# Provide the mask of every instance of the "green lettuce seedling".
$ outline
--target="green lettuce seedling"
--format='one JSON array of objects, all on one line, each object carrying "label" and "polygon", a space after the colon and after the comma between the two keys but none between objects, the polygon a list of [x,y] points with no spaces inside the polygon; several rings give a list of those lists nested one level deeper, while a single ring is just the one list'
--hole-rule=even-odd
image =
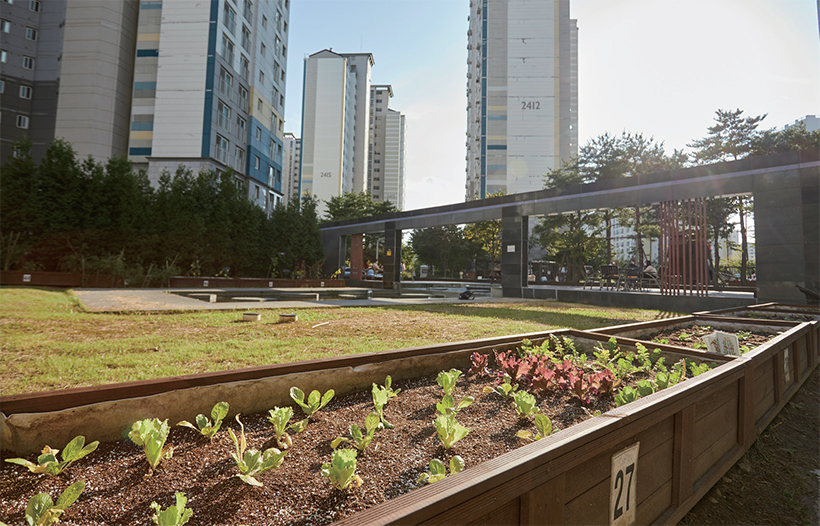
[{"label": "green lettuce seedling", "polygon": [[46,445],[37,459],[37,464],[21,458],[16,458],[6,459],[6,462],[21,465],[29,469],[33,473],[54,476],[59,474],[73,463],[94,451],[100,442],[95,441],[85,446],[85,436],[77,436],[63,448],[61,463],[57,459],[57,455],[60,450],[52,448]]},{"label": "green lettuce seedling", "polygon": [[230,405],[226,402],[219,402],[212,408],[211,415],[212,423],[203,413],[196,416],[195,425],[187,421],[180,421],[177,425],[191,428],[207,437],[212,441],[220,428],[223,420],[227,415]]},{"label": "green lettuce seedling", "polygon": [[139,446],[142,446],[152,471],[156,468],[162,459],[171,458],[173,454],[173,446],[164,447],[170,430],[167,419],[161,423],[157,417],[153,419],[147,419],[135,422],[129,435],[129,439]]},{"label": "green lettuce seedling", "polygon": [[521,419],[527,418],[541,412],[537,405],[535,397],[525,391],[518,391],[513,395],[514,409]]},{"label": "green lettuce seedling", "polygon": [[341,491],[347,490],[350,485],[355,484],[358,488],[363,482],[362,478],[355,473],[356,467],[356,463],[357,451],[350,449],[338,449],[333,451],[330,463],[326,463],[322,465],[321,470],[322,475],[329,479],[334,488]]},{"label": "green lettuce seedling", "polygon": [[621,406],[636,400],[641,396],[638,390],[633,388],[630,386],[625,386],[621,391],[621,392],[614,397],[617,406]]},{"label": "green lettuce seedling", "polygon": [[152,518],[153,522],[159,526],[180,526],[186,524],[194,512],[190,509],[184,508],[187,502],[187,498],[183,492],[175,492],[176,504],[169,507],[163,511],[158,503],[152,502],[150,506],[155,512]]},{"label": "green lettuce seedling", "polygon": [[255,449],[247,449],[246,437],[244,431],[244,427],[239,418],[239,413],[235,418],[241,427],[239,439],[235,434],[232,429],[228,430],[231,437],[234,443],[236,451],[230,454],[237,464],[240,471],[236,476],[245,483],[255,486],[262,486],[262,484],[253,477],[271,469],[278,468],[282,464],[287,451],[281,451],[275,448],[270,448],[262,452]]},{"label": "green lettuce seedling", "polygon": [[485,387],[483,390],[484,393],[493,393],[497,394],[507,400],[513,399],[515,393],[518,389],[518,385],[513,386],[511,383],[511,377],[505,373],[502,384],[494,387]]},{"label": "green lettuce seedling", "polygon": [[331,401],[335,394],[333,389],[328,390],[325,394],[320,396],[319,391],[315,390],[310,393],[305,402],[305,393],[295,386],[290,389],[290,397],[301,407],[305,414],[309,417],[316,413],[320,409],[325,406]]},{"label": "green lettuce seedling", "polygon": [[438,384],[444,390],[445,394],[452,394],[455,388],[458,379],[462,374],[461,370],[452,369],[449,371],[441,371],[438,375],[436,380]]},{"label": "green lettuce seedling", "polygon": [[449,449],[457,442],[466,436],[471,430],[455,420],[455,414],[451,413],[446,415],[439,415],[434,422],[438,437],[445,449]]},{"label": "green lettuce seedling", "polygon": [[268,411],[270,415],[267,419],[274,425],[274,433],[277,441],[277,445],[282,449],[288,449],[292,444],[292,439],[286,430],[291,430],[296,433],[303,431],[308,423],[308,417],[289,426],[288,425],[289,420],[293,417],[293,409],[289,407],[280,408],[276,407]]},{"label": "green lettuce seedling", "polygon": [[59,522],[59,518],[65,510],[78,499],[85,487],[85,481],[79,481],[72,484],[65,489],[58,499],[56,505],[48,494],[42,493],[33,496],[28,502],[25,513],[26,523],[30,526],[48,526]]},{"label": "green lettuce seedling", "polygon": [[343,442],[353,444],[359,451],[363,452],[370,444],[376,430],[379,426],[380,421],[380,417],[378,413],[374,411],[367,415],[365,422],[365,429],[364,433],[355,423],[349,426],[350,439],[343,437],[337,437],[331,442],[331,446],[334,450]]},{"label": "green lettuce seedling", "polygon": [[[432,483],[441,480],[446,477],[446,466],[440,459],[432,459],[429,464],[429,473],[425,472],[419,476],[418,483]],[[457,455],[452,457],[449,464],[450,468],[450,474],[454,474],[463,471],[465,467],[465,461],[459,456]]]},{"label": "green lettuce seedling", "polygon": [[519,430],[516,434],[517,437],[531,441],[537,441],[550,435],[553,431],[551,420],[545,415],[541,414],[537,414],[534,418],[534,423],[538,434],[533,434],[532,432],[525,430]]},{"label": "green lettuce seedling", "polygon": [[380,420],[379,428],[385,428],[390,429],[394,428],[394,425],[385,420],[383,412],[384,412],[384,408],[391,397],[391,390],[387,387],[381,387],[373,383],[372,386],[372,398],[376,412],[378,413]]},{"label": "green lettuce seedling", "polygon": [[476,400],[471,396],[466,396],[462,398],[460,402],[456,405],[454,398],[450,393],[443,396],[442,402],[435,404],[439,413],[444,414],[456,413],[472,404]]},{"label": "green lettuce seedling", "polygon": [[388,399],[396,397],[401,392],[401,388],[394,390],[391,387],[392,383],[392,379],[390,375],[386,376],[386,377],[383,389],[388,393]]}]

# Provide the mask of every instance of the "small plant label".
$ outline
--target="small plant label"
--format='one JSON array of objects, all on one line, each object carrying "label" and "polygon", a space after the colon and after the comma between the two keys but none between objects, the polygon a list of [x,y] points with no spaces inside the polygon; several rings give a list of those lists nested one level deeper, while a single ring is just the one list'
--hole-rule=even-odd
[{"label": "small plant label", "polygon": [[636,498],[637,464],[640,442],[637,442],[612,456],[610,507],[610,526],[628,526],[634,524],[636,519]]},{"label": "small plant label", "polygon": [[208,287],[209,283],[209,281],[208,280],[204,280],[203,283],[203,287]]},{"label": "small plant label", "polygon": [[725,333],[717,330],[715,333],[702,336],[702,340],[706,345],[708,350],[711,352],[728,355],[740,356],[739,343],[736,335]]},{"label": "small plant label", "polygon": [[23,281],[24,283],[28,283],[31,282],[31,275],[29,274],[24,274],[23,277]]},{"label": "small plant label", "polygon": [[508,253],[513,253],[517,250],[514,249],[516,248],[515,245],[507,245],[507,247],[506,248]]}]

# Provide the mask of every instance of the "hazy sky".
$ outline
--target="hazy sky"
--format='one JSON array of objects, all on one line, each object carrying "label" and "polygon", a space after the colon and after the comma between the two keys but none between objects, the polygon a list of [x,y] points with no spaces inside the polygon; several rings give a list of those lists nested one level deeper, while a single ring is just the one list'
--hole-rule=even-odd
[{"label": "hazy sky", "polygon": [[[665,143],[668,152],[705,135],[717,109],[744,109],[747,116],[768,113],[760,128],[779,128],[806,115],[820,115],[820,38],[816,0],[570,0],[571,17],[579,21],[579,132],[581,145],[602,133],[641,132]],[[467,21],[469,0],[291,0],[285,130],[301,135],[303,57],[329,47],[340,53],[371,52],[374,56],[372,84],[391,84],[395,93],[390,106],[406,115],[407,127],[407,179],[406,210],[464,201],[465,167]]]}]

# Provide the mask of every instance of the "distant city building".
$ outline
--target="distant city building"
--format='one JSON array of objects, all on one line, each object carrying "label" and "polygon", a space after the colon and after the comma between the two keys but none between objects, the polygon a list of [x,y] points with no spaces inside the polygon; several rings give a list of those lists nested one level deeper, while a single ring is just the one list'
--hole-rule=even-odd
[{"label": "distant city building", "polygon": [[194,171],[235,169],[237,184],[258,206],[269,209],[282,199],[282,147],[289,13],[289,0],[254,2],[250,0],[211,1],[210,8],[193,9],[189,0],[47,0],[2,1],[2,71],[0,77],[2,120],[2,160],[11,154],[11,142],[24,133],[33,140],[33,158],[38,162],[55,136],[69,141],[81,159],[90,155],[99,161],[126,154],[138,169],[144,168],[155,185],[163,169],[173,173],[181,163]]},{"label": "distant city building", "polygon": [[797,119],[794,123],[786,125],[785,128],[787,128],[801,124],[804,124],[808,132],[814,132],[820,130],[820,117],[813,115],[807,115],[801,119]]},{"label": "distant city building", "polygon": [[284,180],[283,183],[284,201],[288,204],[293,196],[299,196],[299,174],[301,154],[301,140],[290,132],[285,132],[283,142],[283,166],[282,171]]},{"label": "distant city building", "polygon": [[578,150],[578,122],[577,21],[569,18],[569,0],[471,0],[468,36],[467,110],[468,116],[467,137],[466,200],[477,199],[501,190],[514,193],[543,189],[543,176],[548,170],[559,167],[561,161],[576,155]]},{"label": "distant city building", "polygon": [[[374,62],[371,54],[343,55],[326,49],[305,58],[302,116],[300,190],[301,194],[310,193],[323,202],[347,192],[361,191],[365,186],[368,154],[367,125],[369,121],[369,76]],[[360,75],[367,79],[360,92]],[[324,214],[325,204],[320,202],[319,215]],[[357,120],[361,113],[363,120]]]},{"label": "distant city building", "polygon": [[12,143],[26,134],[33,142],[31,154],[35,162],[42,160],[48,147],[56,137],[63,137],[72,144],[80,160],[90,155],[100,162],[127,153],[130,105],[136,38],[136,22],[140,8],[140,0],[87,0],[83,2],[60,0],[4,0],[2,4],[2,27],[0,31],[0,107],[3,116],[0,125],[0,159],[3,163],[12,153]]},{"label": "distant city building", "polygon": [[129,158],[138,168],[145,168],[152,183],[166,170],[173,173],[181,163],[195,171],[234,168],[238,187],[247,193],[249,199],[268,211],[283,200],[282,177],[282,150],[289,12],[289,0],[262,1],[240,0],[212,1],[209,9],[194,9],[188,0],[165,0],[140,2],[130,121]]},{"label": "distant city building", "polygon": [[370,89],[370,101],[371,107],[369,132],[369,149],[367,190],[375,201],[389,201],[400,209],[404,210],[405,184],[405,117],[399,112],[388,107],[393,94],[392,87],[388,85],[372,85]]}]

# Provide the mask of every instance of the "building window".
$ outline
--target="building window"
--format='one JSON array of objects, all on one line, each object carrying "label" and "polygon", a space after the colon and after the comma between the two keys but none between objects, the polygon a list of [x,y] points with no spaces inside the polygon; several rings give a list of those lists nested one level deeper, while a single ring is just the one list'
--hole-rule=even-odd
[{"label": "building window", "polygon": [[264,57],[266,56],[266,45],[263,43],[261,43],[260,50],[261,55]]},{"label": "building window", "polygon": [[34,67],[34,58],[26,56],[24,56],[23,59],[23,68],[26,69],[33,69]]},{"label": "building window", "polygon": [[262,99],[258,99],[257,103],[257,107],[258,111],[262,111],[263,108],[263,104]]},{"label": "building window", "polygon": [[20,86],[19,91],[19,97],[25,99],[31,99],[32,95],[32,88],[29,86]]},{"label": "building window", "polygon": [[254,185],[255,189],[255,199],[259,199],[260,195],[260,189],[258,185]]},{"label": "building window", "polygon": [[248,92],[244,87],[240,86],[239,89],[239,93],[240,103],[243,109],[246,113],[248,110],[249,99]]},{"label": "building window", "polygon": [[229,142],[223,137],[218,134],[216,138],[217,154],[217,159],[224,164],[227,164],[228,151],[229,147]]},{"label": "building window", "polygon": [[263,15],[262,20],[262,25],[263,29],[266,29],[267,27],[267,20],[266,16]]},{"label": "building window", "polygon": [[221,55],[226,61],[232,64],[234,55],[234,44],[223,32],[222,41],[222,51]]},{"label": "building window", "polygon": [[265,78],[264,72],[261,70],[259,70],[258,78],[260,83],[260,84],[264,84]]},{"label": "building window", "polygon": [[242,117],[237,116],[236,123],[236,135],[244,140],[246,137],[246,122]]},{"label": "building window", "polygon": [[259,170],[260,168],[260,160],[259,156],[255,156],[254,162],[254,166],[256,170]]},{"label": "building window", "polygon": [[34,0],[30,0],[29,5],[29,10],[35,12],[39,12],[40,10],[40,1]]},{"label": "building window", "polygon": [[237,167],[241,170],[244,170],[245,156],[245,151],[237,146],[235,150],[235,155]]},{"label": "building window", "polygon": [[288,29],[288,24],[287,22],[283,22],[283,33],[287,33]]},{"label": "building window", "polygon": [[35,28],[27,27],[26,30],[26,39],[33,41],[37,41],[37,31]]},{"label": "building window", "polygon": [[231,112],[230,107],[225,104],[220,100],[218,103],[218,112],[217,121],[220,127],[227,130],[229,129]]},{"label": "building window", "polygon": [[0,63],[6,63],[7,61],[7,51],[5,50],[0,50]]},{"label": "building window", "polygon": [[219,89],[223,94],[230,95],[232,87],[233,77],[228,73],[226,69],[222,68],[220,70],[219,85]]},{"label": "building window", "polygon": [[279,101],[280,107],[284,107],[284,96],[282,95],[279,96]]},{"label": "building window", "polygon": [[16,120],[16,124],[18,128],[27,129],[29,128],[29,118],[26,116],[22,115],[18,115]]},{"label": "building window", "polygon": [[257,126],[256,129],[256,139],[261,141],[261,128]]},{"label": "building window", "polygon": [[0,93],[1,95],[4,91],[4,81],[0,80]]},{"label": "building window", "polygon": [[9,20],[2,19],[1,21],[0,19],[0,30],[4,33],[10,33],[10,26],[11,24]]},{"label": "building window", "polygon": [[286,46],[284,45],[282,45],[282,57],[285,58],[286,58],[287,55],[286,50]]},{"label": "building window", "polygon": [[250,31],[247,27],[243,25],[242,28],[242,47],[247,50],[249,50],[250,46]]},{"label": "building window", "polygon": [[243,55],[240,55],[240,72],[243,79],[248,80],[249,72],[249,62],[248,58]]},{"label": "building window", "polygon": [[234,33],[236,24],[235,20],[236,16],[235,12],[229,5],[227,0],[225,0],[224,5],[224,13],[223,22],[224,24],[233,35]]},{"label": "building window", "polygon": [[251,19],[252,11],[252,2],[249,0],[245,0],[244,5],[244,11],[243,13],[245,17],[249,20]]}]

